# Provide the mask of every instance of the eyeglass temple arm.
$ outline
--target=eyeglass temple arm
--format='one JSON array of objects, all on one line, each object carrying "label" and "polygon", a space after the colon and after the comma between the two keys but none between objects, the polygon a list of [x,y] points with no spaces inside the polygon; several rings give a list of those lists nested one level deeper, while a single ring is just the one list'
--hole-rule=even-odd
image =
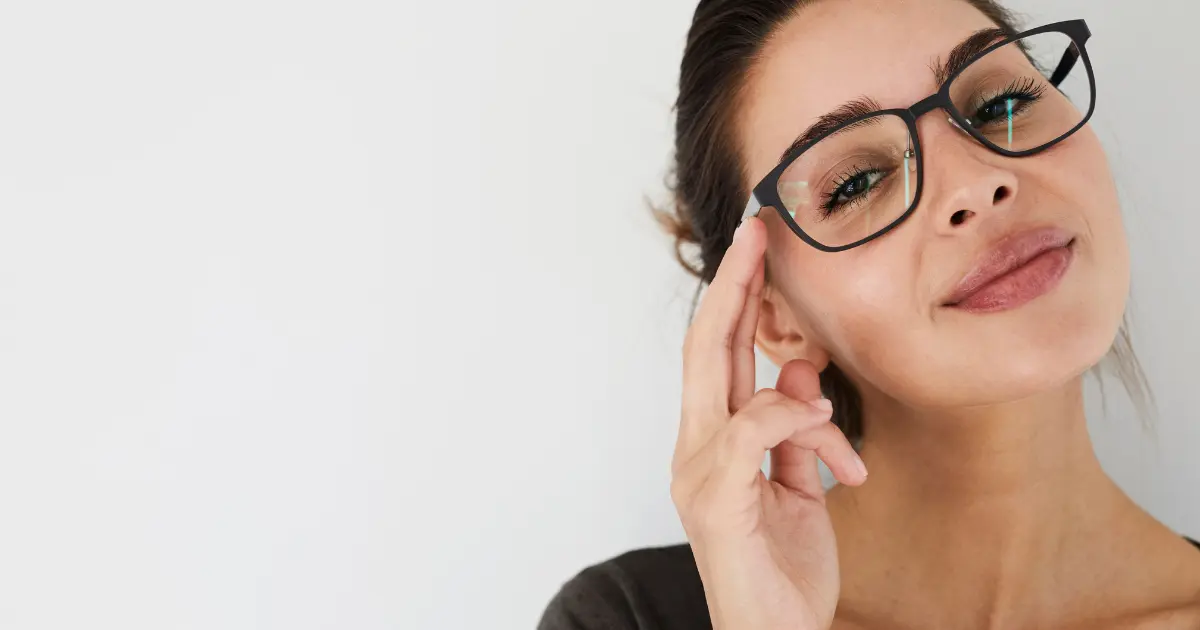
[{"label": "eyeglass temple arm", "polygon": [[757,200],[756,196],[752,193],[745,209],[739,221],[739,225],[747,219],[758,215],[762,208],[762,204]]},{"label": "eyeglass temple arm", "polygon": [[1049,80],[1051,84],[1057,88],[1073,68],[1080,56],[1076,43],[1072,43],[1065,52],[1063,57]]}]

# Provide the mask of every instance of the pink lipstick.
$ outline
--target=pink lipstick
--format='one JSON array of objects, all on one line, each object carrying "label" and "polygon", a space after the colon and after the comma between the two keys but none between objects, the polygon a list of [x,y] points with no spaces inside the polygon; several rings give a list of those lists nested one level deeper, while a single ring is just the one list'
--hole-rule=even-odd
[{"label": "pink lipstick", "polygon": [[960,310],[975,313],[988,313],[1016,308],[1052,290],[1058,283],[1072,262],[1074,238],[1072,234],[1058,228],[1039,228],[1015,233],[1002,239],[984,253],[958,283],[942,305]]}]

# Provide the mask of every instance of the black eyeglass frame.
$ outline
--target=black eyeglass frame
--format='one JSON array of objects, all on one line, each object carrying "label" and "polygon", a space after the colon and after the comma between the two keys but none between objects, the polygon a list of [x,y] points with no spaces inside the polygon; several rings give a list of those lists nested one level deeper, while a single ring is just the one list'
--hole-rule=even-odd
[{"label": "black eyeglass frame", "polygon": [[[755,186],[739,223],[752,216],[757,216],[763,207],[774,207],[782,219],[797,236],[816,249],[826,252],[839,252],[859,246],[882,236],[907,219],[919,207],[923,186],[923,157],[916,121],[930,111],[940,109],[950,115],[951,119],[959,128],[996,153],[1009,157],[1026,157],[1046,150],[1069,137],[1088,123],[1094,112],[1097,98],[1094,73],[1085,45],[1092,33],[1083,18],[1049,24],[1006,37],[993,44],[967,61],[952,75],[944,81],[938,92],[906,108],[880,110],[862,115],[850,120],[806,143],[779,164]],[[830,246],[820,243],[806,233],[794,220],[784,206],[778,192],[779,179],[790,165],[808,149],[827,137],[864,120],[885,115],[896,115],[905,122],[912,139],[916,163],[917,179],[913,201],[902,215],[891,223],[867,237],[846,245]],[[950,88],[958,77],[979,59],[1001,47],[1030,37],[1049,32],[1057,32],[1068,35],[1075,47],[1068,47],[1049,81],[1056,88],[1081,58],[1086,69],[1090,88],[1091,102],[1086,113],[1077,125],[1057,138],[1037,147],[1021,151],[1012,151],[999,146],[988,139],[958,112],[951,99]]]}]

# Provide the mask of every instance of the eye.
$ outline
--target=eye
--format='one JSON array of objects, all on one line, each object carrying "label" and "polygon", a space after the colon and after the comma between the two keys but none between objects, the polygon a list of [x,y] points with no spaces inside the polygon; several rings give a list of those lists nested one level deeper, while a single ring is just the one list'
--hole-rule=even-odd
[{"label": "eye", "polygon": [[1035,98],[1024,98],[1019,96],[1009,95],[1003,98],[994,99],[978,109],[975,115],[970,119],[977,126],[1000,120],[1005,119],[1009,116],[1010,107],[1014,116],[1022,112]]},{"label": "eye", "polygon": [[1033,79],[1015,81],[1002,92],[976,108],[975,113],[969,118],[969,122],[976,128],[1000,120],[1006,120],[1010,114],[1014,117],[1024,113],[1036,102],[1041,98],[1043,91],[1042,86],[1035,83]]},{"label": "eye", "polygon": [[976,119],[982,121],[990,121],[1007,116],[1008,109],[1014,105],[1012,99],[1005,99],[1004,103],[994,101],[986,105],[979,110],[976,115]]},{"label": "eye", "polygon": [[827,215],[835,213],[845,205],[857,201],[877,186],[880,181],[885,177],[886,173],[877,169],[853,172],[847,176],[828,197],[824,206]]}]

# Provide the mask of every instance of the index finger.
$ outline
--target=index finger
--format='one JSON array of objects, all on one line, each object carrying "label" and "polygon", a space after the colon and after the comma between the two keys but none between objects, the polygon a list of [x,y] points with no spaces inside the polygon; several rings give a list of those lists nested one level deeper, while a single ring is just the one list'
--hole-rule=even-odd
[{"label": "index finger", "polygon": [[680,436],[690,453],[704,441],[728,419],[733,367],[732,355],[736,332],[763,260],[766,244],[765,228],[760,219],[751,217],[746,219],[736,232],[733,244],[728,248],[688,330],[685,340],[683,375],[684,410]]}]

